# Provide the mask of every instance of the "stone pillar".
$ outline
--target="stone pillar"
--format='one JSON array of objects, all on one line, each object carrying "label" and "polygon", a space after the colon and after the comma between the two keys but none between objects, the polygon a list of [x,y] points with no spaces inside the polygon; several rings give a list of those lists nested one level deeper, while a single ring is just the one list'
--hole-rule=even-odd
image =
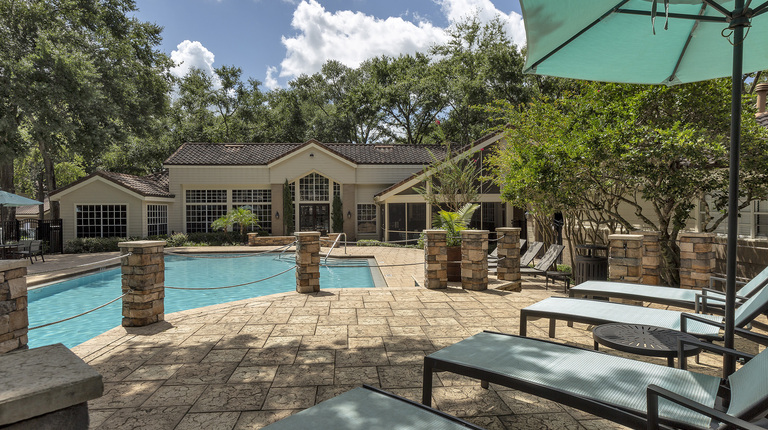
[{"label": "stone pillar", "polygon": [[320,232],[296,232],[295,235],[297,241],[295,257],[296,265],[296,291],[299,293],[311,293],[320,291],[320,276],[319,271],[320,257],[319,253],[320,249]]},{"label": "stone pillar", "polygon": [[520,256],[520,246],[519,242],[521,229],[510,227],[501,227],[496,229],[498,239],[497,244],[497,255],[498,259],[497,264],[497,278],[500,280],[509,281],[511,285],[503,289],[510,291],[521,291]]},{"label": "stone pillar", "polygon": [[631,283],[641,283],[642,279],[643,265],[642,250],[643,252],[643,235],[637,234],[616,234],[608,236],[609,244],[609,278],[611,281]]},{"label": "stone pillar", "polygon": [[122,259],[122,293],[130,292],[122,298],[123,308],[122,327],[139,327],[148,325],[164,320],[164,260],[163,251],[166,241],[135,241],[118,243],[122,255],[132,254]]},{"label": "stone pillar", "polygon": [[655,231],[644,231],[636,233],[643,235],[642,269],[642,278],[641,283],[648,285],[662,285],[661,274],[661,258],[659,238],[659,232]]},{"label": "stone pillar", "polygon": [[444,230],[436,230],[424,230],[425,238],[425,244],[424,248],[425,258],[424,285],[429,289],[443,289],[447,288],[448,279],[447,268],[448,263],[447,248],[447,232]]},{"label": "stone pillar", "polygon": [[461,272],[462,288],[477,291],[486,290],[488,286],[488,263],[487,259],[488,239],[489,230],[463,230],[461,233],[462,243],[461,247],[462,253]]},{"label": "stone pillar", "polygon": [[28,335],[27,286],[26,281],[27,267],[30,263],[26,260],[0,260],[0,354],[15,350],[27,349]]},{"label": "stone pillar", "polygon": [[679,235],[680,259],[680,283],[681,288],[685,288],[700,289],[709,286],[709,280],[715,268],[715,235],[711,233],[684,232]]}]

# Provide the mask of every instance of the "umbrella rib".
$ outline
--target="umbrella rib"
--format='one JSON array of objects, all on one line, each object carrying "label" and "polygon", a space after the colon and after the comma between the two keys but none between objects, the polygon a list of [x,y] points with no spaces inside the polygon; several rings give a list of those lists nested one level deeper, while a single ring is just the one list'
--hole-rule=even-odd
[{"label": "umbrella rib", "polygon": [[[668,78],[668,82],[674,82],[675,77],[687,49],[699,24],[700,20],[696,20],[693,25],[691,29],[684,45],[676,62],[673,70],[671,74]],[[704,3],[701,8],[699,12],[699,16],[703,16],[708,4]]]},{"label": "umbrella rib", "polygon": [[622,5],[626,4],[629,0],[621,0],[618,4],[609,10],[589,25],[582,29],[573,36],[532,64],[525,72],[535,70],[537,66],[579,37],[587,31],[603,20],[608,16],[617,11]]},{"label": "umbrella rib", "polygon": [[766,12],[767,10],[768,12],[768,1],[753,9],[753,15],[751,16],[756,16]]},{"label": "umbrella rib", "polygon": [[704,3],[708,5],[730,19],[731,18],[733,18],[733,13],[724,8],[714,0],[702,0],[703,2]]},{"label": "umbrella rib", "polygon": [[[709,16],[693,15],[689,14],[673,13],[668,13],[669,18],[687,19],[689,20],[702,21],[724,23],[728,22],[726,17]],[[637,15],[651,16],[651,12],[647,11],[627,9],[618,9],[616,13],[630,14]]]}]

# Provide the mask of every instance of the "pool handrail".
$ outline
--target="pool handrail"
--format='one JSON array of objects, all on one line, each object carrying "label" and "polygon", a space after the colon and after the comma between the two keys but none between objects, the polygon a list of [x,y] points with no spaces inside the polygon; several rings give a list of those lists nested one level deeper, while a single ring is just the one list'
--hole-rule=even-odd
[{"label": "pool handrail", "polygon": [[342,236],[344,236],[344,252],[346,255],[346,244],[347,242],[346,237],[346,233],[341,232],[343,233],[339,233],[330,248],[323,260],[323,263],[326,263],[328,258]]}]

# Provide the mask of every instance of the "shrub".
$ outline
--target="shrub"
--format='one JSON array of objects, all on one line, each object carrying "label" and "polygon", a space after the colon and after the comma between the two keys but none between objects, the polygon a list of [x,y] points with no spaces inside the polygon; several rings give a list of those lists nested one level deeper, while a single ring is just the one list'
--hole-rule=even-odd
[{"label": "shrub", "polygon": [[406,248],[419,249],[423,249],[423,244],[419,245],[406,245],[395,243],[382,242],[377,240],[357,240],[357,246],[376,246],[387,247]]},{"label": "shrub", "polygon": [[88,253],[111,252],[119,251],[118,243],[133,240],[137,240],[137,238],[125,238],[111,237],[105,238],[95,237],[93,238],[77,238],[67,241],[64,246],[64,253]]}]

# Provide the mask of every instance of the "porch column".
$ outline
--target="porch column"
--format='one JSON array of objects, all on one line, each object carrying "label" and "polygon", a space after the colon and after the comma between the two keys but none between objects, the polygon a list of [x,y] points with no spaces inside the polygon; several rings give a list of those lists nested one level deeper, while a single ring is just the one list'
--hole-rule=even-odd
[{"label": "porch column", "polygon": [[299,293],[311,293],[320,291],[320,279],[319,268],[320,258],[319,254],[320,248],[320,232],[296,232],[295,235],[297,241],[295,254],[296,270],[296,291]]},{"label": "porch column", "polygon": [[148,325],[164,320],[164,260],[163,251],[166,241],[135,241],[118,243],[122,255],[131,254],[130,256],[121,259],[122,285],[122,293],[130,292],[122,298],[123,327],[139,327]]},{"label": "porch column", "polygon": [[487,259],[488,239],[489,230],[463,230],[461,233],[462,242],[461,249],[462,253],[461,272],[462,288],[477,291],[486,290],[488,286],[488,263]]},{"label": "porch column", "polygon": [[424,230],[425,240],[424,252],[425,256],[424,285],[429,289],[443,289],[447,288],[448,279],[447,270],[448,261],[447,250],[447,232],[443,230],[434,229],[436,230]]},{"label": "porch column", "polygon": [[510,285],[504,289],[510,291],[521,291],[520,257],[520,247],[519,243],[521,228],[511,227],[500,227],[496,229],[498,241],[497,242],[497,278],[500,280],[509,281]]},{"label": "porch column", "polygon": [[25,260],[0,260],[0,354],[16,350],[27,349],[28,337],[28,330],[27,287],[26,278],[29,261]]},{"label": "porch column", "polygon": [[700,289],[705,287],[709,287],[709,280],[715,268],[715,248],[714,243],[715,235],[712,233],[704,233],[687,232],[679,234],[680,258],[680,287],[685,288]]}]

